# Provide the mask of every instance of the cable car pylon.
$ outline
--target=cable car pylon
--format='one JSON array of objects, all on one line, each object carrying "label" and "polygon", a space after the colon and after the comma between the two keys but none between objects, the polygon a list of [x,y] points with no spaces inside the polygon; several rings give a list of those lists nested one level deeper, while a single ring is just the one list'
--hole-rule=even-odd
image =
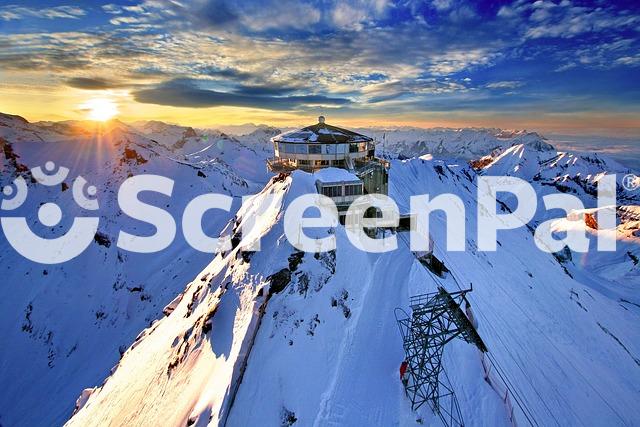
[{"label": "cable car pylon", "polygon": [[442,358],[445,345],[457,337],[475,346],[482,352],[487,352],[487,348],[471,322],[467,317],[461,307],[462,301],[466,302],[465,295],[473,289],[449,292],[439,285],[436,292],[412,296],[410,300],[411,316],[398,307],[394,312],[402,336],[408,379],[405,383],[405,390],[412,403],[412,409],[415,410],[428,402],[434,413],[438,415],[446,426],[463,426],[464,424],[457,399],[442,365]]}]

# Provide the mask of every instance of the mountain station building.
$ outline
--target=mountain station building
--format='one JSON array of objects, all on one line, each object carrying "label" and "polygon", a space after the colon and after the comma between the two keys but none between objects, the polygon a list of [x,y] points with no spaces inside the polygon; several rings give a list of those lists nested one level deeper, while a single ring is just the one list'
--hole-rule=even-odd
[{"label": "mountain station building", "polygon": [[356,198],[364,194],[388,194],[388,176],[389,162],[375,156],[375,146],[372,138],[349,130],[326,124],[324,116],[320,116],[317,124],[277,135],[271,139],[274,147],[274,157],[268,160],[268,168],[273,172],[289,172],[297,169],[313,173],[316,180],[316,187],[319,193],[331,198],[336,204],[339,211],[345,211]]}]

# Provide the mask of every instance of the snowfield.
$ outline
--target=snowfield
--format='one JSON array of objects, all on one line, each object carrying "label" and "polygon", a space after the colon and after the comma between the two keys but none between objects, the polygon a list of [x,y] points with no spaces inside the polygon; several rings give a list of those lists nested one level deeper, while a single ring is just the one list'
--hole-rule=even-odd
[{"label": "snowfield", "polygon": [[[283,212],[298,195],[316,192],[314,176],[301,172],[272,177],[263,166],[272,149],[267,140],[279,131],[264,127],[244,136],[151,122],[128,124],[114,122],[106,128],[89,128],[83,123],[30,123],[16,116],[0,115],[0,141],[3,147],[2,186],[48,160],[68,167],[98,187],[101,223],[95,243],[76,260],[56,266],[42,266],[23,259],[1,237],[0,353],[0,425],[222,425],[233,426],[442,425],[427,405],[413,412],[397,374],[404,355],[394,312],[396,306],[408,311],[409,297],[444,287],[451,291],[474,286],[468,296],[479,333],[489,349],[488,356],[459,339],[446,345],[443,364],[459,401],[466,426],[509,425],[529,425],[528,417],[540,425],[640,425],[640,338],[639,319],[640,201],[637,194],[619,189],[618,221],[615,230],[598,229],[594,188],[603,173],[623,174],[631,171],[601,155],[558,152],[535,133],[469,129],[401,130],[384,133],[385,145],[377,150],[391,160],[389,194],[406,213],[410,195],[455,193],[466,207],[466,252],[446,251],[446,217],[439,211],[430,216],[436,257],[451,271],[441,279],[424,268],[407,246],[408,233],[397,233],[397,248],[382,254],[368,254],[352,247],[342,226],[308,232],[316,236],[336,235],[337,250],[324,253],[301,253],[284,237]],[[568,216],[539,209],[531,225],[555,217],[554,229],[561,233],[570,228],[584,229],[594,242],[599,233],[615,233],[619,245],[615,253],[541,253],[528,228],[500,232],[497,252],[477,251],[477,176],[508,174],[530,181],[541,195],[562,191],[579,197],[586,209]],[[176,180],[172,198],[150,195],[145,201],[165,208],[178,220],[187,202],[201,193],[218,192],[232,195],[236,201],[229,214],[216,211],[204,217],[207,233],[232,237],[233,250],[213,256],[192,250],[179,234],[168,250],[152,255],[132,254],[116,247],[118,229],[152,234],[153,227],[125,216],[117,206],[117,188],[130,175],[155,172]],[[21,209],[6,215],[26,215],[35,232],[52,237],[62,234],[74,216],[82,214],[67,191],[29,183],[29,198]],[[37,209],[41,200],[56,201],[64,210],[63,222],[53,229],[37,224]],[[241,227],[254,217],[259,219],[251,231],[243,235]],[[510,197],[503,197],[504,212],[515,207]],[[263,251],[245,250],[259,239]],[[497,374],[496,368],[507,377],[509,393]],[[376,130],[361,131],[382,140]],[[242,205],[241,196],[256,194]]]}]

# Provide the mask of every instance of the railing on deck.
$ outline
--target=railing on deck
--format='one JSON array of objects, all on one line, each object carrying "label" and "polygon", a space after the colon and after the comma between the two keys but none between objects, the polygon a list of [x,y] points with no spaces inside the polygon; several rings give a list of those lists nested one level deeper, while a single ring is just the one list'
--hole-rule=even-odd
[{"label": "railing on deck", "polygon": [[[314,172],[330,166],[324,165],[323,166],[312,164],[300,164],[299,160],[297,164],[289,158],[279,158],[273,157],[267,159],[267,166],[270,171],[275,172],[289,172],[297,169],[309,172]],[[380,165],[387,169],[389,168],[390,164],[387,160],[367,157],[363,159],[353,159],[354,161],[355,170],[359,173],[365,172],[369,170],[380,166]]]}]

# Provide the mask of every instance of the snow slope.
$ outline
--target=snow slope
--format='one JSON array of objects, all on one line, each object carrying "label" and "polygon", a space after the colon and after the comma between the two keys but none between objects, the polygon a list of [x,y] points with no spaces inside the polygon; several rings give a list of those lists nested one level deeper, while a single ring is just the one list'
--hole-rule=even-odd
[{"label": "snow slope", "polygon": [[271,175],[264,166],[266,158],[273,156],[273,147],[268,139],[280,133],[278,129],[266,127],[261,127],[248,134],[234,137],[213,129],[195,129],[188,127],[168,124],[157,121],[148,121],[146,122],[136,122],[131,125],[134,129],[165,146],[180,160],[194,164],[205,163],[214,159],[223,164],[248,181],[257,185],[256,192],[261,188]]},{"label": "snow slope", "polygon": [[[569,192],[579,196],[594,196],[594,186],[603,173],[617,174],[619,183],[626,174],[633,173],[630,169],[607,157],[596,153],[586,153],[557,151],[550,145],[535,141],[530,143],[515,145],[498,154],[485,156],[474,163],[483,174],[497,176],[516,176],[534,184],[555,187],[555,191]],[[640,196],[633,192],[628,191],[620,185],[619,196],[622,200],[640,200]]]},{"label": "snow slope", "polygon": [[[172,312],[143,333],[135,345],[127,351],[111,377],[91,395],[82,409],[69,421],[69,425],[100,425],[106,422],[146,424],[245,425],[414,425],[420,422],[439,426],[439,420],[425,407],[412,413],[397,376],[397,368],[404,355],[392,309],[407,306],[410,295],[436,290],[436,277],[420,266],[401,238],[396,250],[383,254],[363,254],[350,244],[341,225],[335,229],[337,250],[324,254],[297,254],[283,236],[282,211],[298,194],[314,192],[313,181],[309,174],[294,172],[289,178],[273,180],[260,195],[244,206],[226,231],[246,242],[262,235],[263,252],[242,252],[243,241],[233,251],[218,257],[188,286]],[[540,425],[632,425],[640,422],[638,399],[640,336],[636,327],[640,311],[621,307],[618,302],[569,276],[556,258],[537,249],[527,228],[502,233],[497,253],[477,253],[475,241],[475,174],[469,167],[416,159],[391,165],[390,192],[405,210],[411,194],[456,192],[467,207],[467,252],[444,252],[444,217],[434,214],[432,230],[438,257],[454,272],[441,282],[452,291],[460,284],[474,287],[470,298],[482,339]],[[508,425],[507,411],[500,397],[485,380],[479,351],[458,340],[445,349],[445,368],[457,393],[466,425]],[[268,204],[256,231],[246,236],[237,236],[238,226],[248,219],[252,210]],[[269,204],[267,194],[276,195]]]},{"label": "snow slope", "polygon": [[410,158],[430,154],[436,157],[456,158],[463,160],[470,160],[479,158],[493,152],[500,152],[514,145],[535,142],[542,144],[547,144],[545,138],[534,132],[505,130],[489,128],[464,128],[460,129],[444,128],[432,128],[428,129],[408,127],[389,129],[382,129],[374,128],[360,130],[366,135],[374,138],[377,144],[377,152],[387,157]]},{"label": "snow slope", "polygon": [[[27,260],[10,247],[3,234],[0,238],[0,266],[2,279],[0,289],[0,345],[5,349],[0,356],[0,383],[4,385],[0,398],[0,425],[61,425],[71,414],[79,391],[100,382],[142,329],[162,315],[162,308],[184,289],[184,283],[193,278],[211,260],[211,255],[193,250],[183,238],[179,225],[186,203],[198,195],[210,192],[229,194],[235,198],[233,212],[211,211],[204,216],[205,231],[216,236],[240,205],[241,197],[261,189],[268,178],[257,172],[249,179],[242,178],[226,161],[222,152],[218,151],[194,159],[193,152],[211,144],[198,143],[194,136],[183,149],[171,148],[142,135],[124,123],[114,122],[101,126],[86,122],[30,123],[16,116],[0,115],[1,167],[3,171],[0,186],[10,184],[17,175],[25,176],[29,184],[27,201],[19,210],[1,213],[8,216],[26,216],[34,232],[45,237],[54,237],[64,234],[75,216],[92,215],[76,206],[71,195],[71,182],[79,174],[98,189],[100,225],[96,239],[82,255],[71,261],[57,266],[41,265]],[[123,215],[117,204],[117,190],[126,177],[143,173],[158,174],[174,179],[175,185],[171,198],[155,194],[143,196],[146,201],[162,207],[172,214],[178,224],[178,232],[173,244],[159,254],[135,254],[116,248],[119,230],[149,234],[154,233],[154,227]],[[30,182],[30,168],[43,165],[49,160],[72,169],[65,183],[69,188],[47,187]],[[56,202],[63,210],[63,221],[53,229],[38,223],[37,210],[42,201]],[[225,140],[233,157],[245,157],[255,171],[265,170],[262,155],[231,140]],[[209,142],[217,145],[223,138]]]},{"label": "snow slope", "polygon": [[[638,292],[640,285],[637,260],[640,255],[637,239],[640,235],[637,213],[640,205],[640,192],[636,190],[628,190],[622,184],[624,177],[635,172],[606,156],[595,153],[581,153],[557,151],[549,147],[541,147],[535,144],[518,144],[497,155],[485,157],[474,163],[479,166],[480,174],[496,176],[513,176],[521,178],[532,184],[538,196],[538,210],[531,224],[536,224],[548,219],[558,218],[558,212],[544,210],[542,199],[543,195],[561,192],[578,197],[584,205],[586,210],[574,213],[573,217],[579,217],[579,221],[560,216],[553,228],[558,234],[570,229],[578,229],[587,233],[591,241],[590,251],[586,253],[571,253],[569,259],[564,260],[565,266],[575,275],[580,275],[582,280],[591,284],[626,306],[640,303]],[[616,174],[617,182],[617,226],[615,230],[597,229],[587,226],[584,220],[585,213],[592,215],[596,222],[598,217],[597,200],[597,182],[606,174]],[[618,243],[616,252],[599,252],[595,250],[598,235],[614,232],[617,236]],[[515,208],[514,201],[506,195],[501,199],[509,206]]]},{"label": "snow slope", "polygon": [[[189,423],[217,425],[225,420],[228,425],[281,425],[294,418],[302,425],[323,425],[343,421],[355,425],[386,424],[401,417],[412,424],[416,423],[396,377],[397,365],[403,356],[400,339],[392,312],[393,308],[408,301],[408,284],[397,283],[397,276],[410,269],[417,278],[426,274],[407,250],[375,257],[347,246],[343,228],[337,228],[338,250],[318,255],[297,253],[283,237],[282,211],[296,195],[315,191],[313,176],[298,171],[283,182],[272,182],[259,197],[246,204],[238,214],[237,224],[265,203],[261,198],[268,193],[276,195],[256,232],[246,236],[234,252],[218,257],[188,286],[180,302],[172,313],[144,333],[144,338],[125,355],[113,375],[102,388],[91,396],[83,409],[70,421],[69,425],[97,425],[105,422],[153,424],[165,419],[170,424]],[[467,384],[483,399],[491,414],[504,419],[499,400],[482,380],[479,359],[471,364],[476,374]],[[250,241],[262,235],[262,245],[269,250],[252,254],[247,261],[240,252],[245,240]],[[241,373],[244,358],[258,323],[259,327],[237,395],[233,398],[234,385]],[[261,323],[258,308],[284,277],[290,276],[288,285],[269,299]],[[364,400],[353,405],[344,401],[346,393],[354,395]]]}]

